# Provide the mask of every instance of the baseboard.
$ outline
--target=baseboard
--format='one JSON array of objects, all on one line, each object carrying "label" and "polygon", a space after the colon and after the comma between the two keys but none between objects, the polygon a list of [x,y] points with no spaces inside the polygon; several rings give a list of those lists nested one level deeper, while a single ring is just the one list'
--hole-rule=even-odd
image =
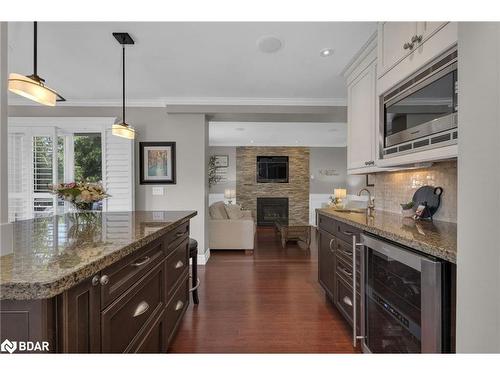
[{"label": "baseboard", "polygon": [[205,265],[208,261],[210,257],[210,249],[207,249],[205,253],[201,254],[199,252],[197,258],[198,264],[199,265]]}]

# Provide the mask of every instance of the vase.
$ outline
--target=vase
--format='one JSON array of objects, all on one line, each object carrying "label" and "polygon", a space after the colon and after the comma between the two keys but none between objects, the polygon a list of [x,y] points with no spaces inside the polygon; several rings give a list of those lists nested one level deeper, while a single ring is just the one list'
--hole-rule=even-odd
[{"label": "vase", "polygon": [[76,203],[73,203],[73,204],[77,211],[91,211],[93,207],[93,203],[91,202],[80,202]]}]

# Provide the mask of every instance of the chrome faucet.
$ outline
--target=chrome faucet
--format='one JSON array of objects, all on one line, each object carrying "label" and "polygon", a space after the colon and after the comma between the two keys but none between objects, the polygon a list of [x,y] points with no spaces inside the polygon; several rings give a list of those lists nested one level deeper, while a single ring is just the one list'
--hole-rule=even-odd
[{"label": "chrome faucet", "polygon": [[368,189],[364,188],[358,192],[358,196],[362,196],[361,195],[363,192],[364,191],[368,193],[368,197],[367,214],[368,216],[372,216],[373,212],[375,208],[374,201],[374,197],[373,199],[371,193]]}]

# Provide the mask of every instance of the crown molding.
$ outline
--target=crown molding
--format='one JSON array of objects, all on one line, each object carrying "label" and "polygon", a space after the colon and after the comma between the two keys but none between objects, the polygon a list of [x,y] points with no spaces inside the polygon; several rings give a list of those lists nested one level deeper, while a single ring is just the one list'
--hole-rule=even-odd
[{"label": "crown molding", "polygon": [[376,30],[369,38],[365,43],[341,71],[340,75],[345,77],[351,74],[354,69],[361,63],[366,56],[377,47],[377,37],[378,33]]},{"label": "crown molding", "polygon": [[[344,98],[259,98],[237,97],[161,97],[163,98],[140,99],[129,99],[125,102],[127,107],[165,107],[169,105],[246,105],[275,106],[346,106],[348,101]],[[122,107],[121,99],[69,99],[65,102],[56,103],[58,107]],[[9,105],[16,106],[40,106],[40,104],[20,98],[14,97],[8,100]]]}]

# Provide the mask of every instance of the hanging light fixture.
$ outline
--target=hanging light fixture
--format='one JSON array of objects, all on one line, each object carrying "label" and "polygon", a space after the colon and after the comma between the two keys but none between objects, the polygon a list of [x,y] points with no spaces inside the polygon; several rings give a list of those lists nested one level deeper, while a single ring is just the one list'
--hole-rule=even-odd
[{"label": "hanging light fixture", "polygon": [[65,99],[55,91],[45,85],[45,80],[37,75],[37,22],[34,22],[34,51],[33,55],[34,61],[34,72],[31,76],[26,76],[16,73],[12,73],[9,75],[8,86],[9,91],[44,105],[55,106],[57,101],[65,101]]},{"label": "hanging light fixture", "polygon": [[130,44],[134,44],[134,41],[128,33],[119,33],[115,32],[113,35],[118,42],[122,45],[122,69],[123,67],[122,76],[122,89],[123,87],[122,96],[122,118],[121,122],[113,125],[112,128],[112,134],[121,137],[129,139],[135,139],[135,130],[126,123],[125,118],[125,45]]}]

